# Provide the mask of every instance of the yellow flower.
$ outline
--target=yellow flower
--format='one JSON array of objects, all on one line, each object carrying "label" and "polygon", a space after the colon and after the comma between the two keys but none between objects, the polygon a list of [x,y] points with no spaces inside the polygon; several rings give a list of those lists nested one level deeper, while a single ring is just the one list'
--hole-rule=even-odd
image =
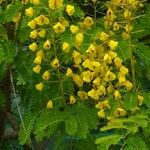
[{"label": "yellow flower", "polygon": [[29,45],[29,49],[34,52],[34,50],[35,52],[38,46],[35,41],[34,43],[33,41],[33,43]]},{"label": "yellow flower", "polygon": [[38,33],[39,37],[44,38],[46,35],[46,31],[47,30],[43,29],[39,32]]},{"label": "yellow flower", "polygon": [[50,99],[47,103],[47,109],[52,109],[53,107],[53,101],[51,100]]},{"label": "yellow flower", "polygon": [[52,9],[58,9],[62,7],[63,5],[63,0],[49,0],[49,7]]},{"label": "yellow flower", "polygon": [[43,15],[41,15],[36,18],[35,19],[38,25],[41,26],[49,24],[49,19]]},{"label": "yellow flower", "polygon": [[36,52],[36,56],[40,56],[43,60],[44,56],[44,51],[42,50],[38,50],[40,51]]},{"label": "yellow flower", "polygon": [[25,10],[26,17],[27,16],[32,17],[34,13],[33,7],[29,7],[29,8]]},{"label": "yellow flower", "polygon": [[110,40],[108,46],[109,44],[109,46],[111,50],[115,50],[118,44],[118,42],[113,40]]},{"label": "yellow flower", "polygon": [[96,55],[96,47],[92,44],[90,44],[90,45],[86,52],[90,54],[95,57]]},{"label": "yellow flower", "polygon": [[63,52],[68,53],[70,48],[70,47],[69,43],[65,42],[64,42],[62,46],[62,48]]},{"label": "yellow flower", "polygon": [[99,99],[99,95],[97,91],[98,90],[92,89],[88,92],[88,96],[95,100],[98,100]]},{"label": "yellow flower", "polygon": [[44,86],[45,85],[41,82],[37,84],[36,85],[36,90],[41,91],[43,90]]},{"label": "yellow flower", "polygon": [[122,66],[120,68],[120,72],[125,75],[128,73],[128,69],[126,67]]},{"label": "yellow flower", "polygon": [[107,100],[97,103],[95,107],[98,109],[104,110],[108,108],[109,110],[110,108],[109,102],[110,101]]},{"label": "yellow flower", "polygon": [[144,98],[144,97],[140,95],[139,94],[137,98],[138,98],[139,105],[141,106],[143,104]]},{"label": "yellow flower", "polygon": [[75,41],[78,47],[79,46],[82,44],[84,37],[82,33],[77,33],[75,37]]},{"label": "yellow flower", "polygon": [[110,93],[112,93],[114,89],[112,85],[110,84],[107,88],[107,92]]},{"label": "yellow flower", "polygon": [[79,29],[78,26],[72,25],[70,27],[70,31],[74,34],[78,32]]},{"label": "yellow flower", "polygon": [[37,66],[33,67],[33,72],[37,73],[38,75],[40,73],[41,67],[40,65],[35,65]]},{"label": "yellow flower", "polygon": [[59,61],[56,57],[53,61],[52,59],[51,66],[56,69],[60,66]]},{"label": "yellow flower", "polygon": [[59,22],[53,26],[54,31],[57,33],[61,33],[65,31],[65,26],[64,26]]},{"label": "yellow flower", "polygon": [[[29,0],[22,0],[22,4],[27,4]],[[2,0],[2,1],[3,1],[4,0]]]},{"label": "yellow flower", "polygon": [[75,64],[75,65],[79,65],[82,61],[81,55],[78,51],[74,50],[72,54],[73,60]]},{"label": "yellow flower", "polygon": [[98,77],[94,79],[93,82],[94,86],[99,87],[101,83],[101,79],[102,78]]},{"label": "yellow flower", "polygon": [[78,87],[82,87],[83,85],[83,81],[79,75],[75,74],[73,74],[72,78],[76,85],[77,83]]},{"label": "yellow flower", "polygon": [[50,76],[50,72],[49,71],[45,71],[42,76],[42,79],[45,80],[49,80]]},{"label": "yellow flower", "polygon": [[123,40],[125,40],[129,39],[129,34],[125,32],[123,32],[122,35]]},{"label": "yellow flower", "polygon": [[126,80],[126,78],[124,74],[120,73],[119,72],[118,77],[119,83],[124,83]]},{"label": "yellow flower", "polygon": [[42,61],[42,60],[41,56],[37,56],[34,61],[35,64],[40,65]]},{"label": "yellow flower", "polygon": [[35,5],[39,5],[40,4],[40,0],[30,0],[30,4],[31,3]]},{"label": "yellow flower", "polygon": [[75,97],[71,95],[70,94],[70,98],[68,99],[70,99],[69,103],[72,104],[74,104],[76,101]]},{"label": "yellow flower", "polygon": [[130,91],[133,87],[133,84],[129,81],[128,80],[124,82],[124,84],[126,88],[126,89]]},{"label": "yellow flower", "polygon": [[87,82],[87,83],[91,82],[91,81],[93,78],[92,71],[91,73],[88,69],[88,71],[83,71],[82,73],[82,77],[83,81]]},{"label": "yellow flower", "polygon": [[75,10],[74,6],[70,5],[67,5],[66,10],[67,14],[70,16],[72,16],[74,14]]},{"label": "yellow flower", "polygon": [[43,46],[44,49],[50,49],[51,48],[51,44],[50,40],[46,40],[46,41]]},{"label": "yellow flower", "polygon": [[30,32],[30,38],[35,39],[36,39],[38,34],[37,30],[32,30],[34,31]]},{"label": "yellow flower", "polygon": [[118,23],[116,21],[113,25],[113,29],[114,31],[118,31],[120,27]]},{"label": "yellow flower", "polygon": [[69,68],[67,68],[66,76],[71,77],[73,76],[73,71]]},{"label": "yellow flower", "polygon": [[99,39],[102,41],[106,41],[108,39],[109,35],[105,34],[107,33],[101,32],[99,36]]},{"label": "yellow flower", "polygon": [[93,25],[94,23],[93,18],[88,16],[84,19],[84,20],[83,24],[87,27],[89,27]]},{"label": "yellow flower", "polygon": [[121,95],[119,91],[117,90],[116,89],[114,93],[115,99],[121,99]]},{"label": "yellow flower", "polygon": [[121,67],[123,60],[121,58],[117,57],[114,59],[114,62],[117,67]]},{"label": "yellow flower", "polygon": [[121,117],[126,115],[126,110],[125,110],[122,108],[117,108],[114,113],[114,116],[117,117]]},{"label": "yellow flower", "polygon": [[109,51],[108,54],[111,58],[112,59],[116,58],[117,57],[117,53],[113,51]]},{"label": "yellow flower", "polygon": [[127,10],[124,11],[124,16],[126,19],[131,17],[131,12]]},{"label": "yellow flower", "polygon": [[105,114],[104,110],[100,110],[99,112],[98,110],[98,116],[101,118],[105,118]]},{"label": "yellow flower", "polygon": [[81,100],[84,100],[88,98],[88,96],[86,92],[84,91],[78,91],[77,94]]},{"label": "yellow flower", "polygon": [[27,25],[32,29],[36,29],[35,28],[37,24],[36,20],[31,20],[30,23],[29,21]]},{"label": "yellow flower", "polygon": [[112,60],[110,56],[106,53],[104,56],[103,61],[106,63],[111,64],[112,62]]},{"label": "yellow flower", "polygon": [[[88,68],[88,69],[93,70],[93,65],[92,64],[90,60],[88,59],[86,59],[82,64],[82,65],[84,68]],[[92,68],[92,69],[91,69],[91,68]]]},{"label": "yellow flower", "polygon": [[105,75],[105,81],[112,81],[116,79],[116,75],[110,71],[107,71]]},{"label": "yellow flower", "polygon": [[101,96],[106,94],[106,90],[104,86],[102,85],[101,84],[98,88],[97,92],[99,96],[100,95]]},{"label": "yellow flower", "polygon": [[69,26],[69,22],[63,17],[61,17],[60,19],[59,17],[59,21],[63,26],[68,27]]}]

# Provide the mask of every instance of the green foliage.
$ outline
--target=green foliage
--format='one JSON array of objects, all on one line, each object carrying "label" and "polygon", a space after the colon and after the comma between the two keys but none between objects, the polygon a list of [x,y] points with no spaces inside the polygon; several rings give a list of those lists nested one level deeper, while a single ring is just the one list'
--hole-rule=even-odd
[{"label": "green foliage", "polygon": [[131,137],[133,136],[129,137],[125,143],[126,145],[124,149],[125,150],[135,150],[139,149],[144,150],[149,150],[149,149],[141,137],[137,136]]}]

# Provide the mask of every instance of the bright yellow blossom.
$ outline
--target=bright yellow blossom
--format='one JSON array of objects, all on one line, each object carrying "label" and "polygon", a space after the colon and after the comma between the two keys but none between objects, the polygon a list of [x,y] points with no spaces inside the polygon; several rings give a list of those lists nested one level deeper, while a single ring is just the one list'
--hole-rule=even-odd
[{"label": "bright yellow blossom", "polygon": [[72,78],[76,85],[77,83],[78,87],[82,87],[83,86],[83,82],[82,78],[78,75],[77,74],[73,74]]},{"label": "bright yellow blossom", "polygon": [[116,75],[112,72],[111,71],[107,71],[105,75],[105,81],[112,81],[116,79]]},{"label": "bright yellow blossom", "polygon": [[84,39],[84,37],[82,33],[77,33],[75,37],[75,41],[78,47],[79,46],[82,44],[82,43]]},{"label": "bright yellow blossom", "polygon": [[50,76],[50,72],[49,71],[45,71],[42,76],[42,79],[45,80],[49,80]]},{"label": "bright yellow blossom", "polygon": [[46,40],[43,46],[44,49],[50,49],[51,48],[51,44],[50,40]]},{"label": "bright yellow blossom", "polygon": [[75,10],[74,6],[70,5],[67,5],[66,7],[66,11],[69,16],[72,16],[74,14]]},{"label": "bright yellow blossom", "polygon": [[86,100],[88,97],[87,93],[84,91],[78,91],[77,94],[81,100]]},{"label": "bright yellow blossom", "polygon": [[29,49],[34,52],[34,50],[35,52],[38,46],[35,41],[34,43],[33,41],[33,43],[29,45]]},{"label": "bright yellow blossom", "polygon": [[59,61],[56,57],[53,61],[52,59],[51,66],[56,69],[59,68],[60,64],[59,65]]},{"label": "bright yellow blossom", "polygon": [[117,117],[121,117],[126,115],[126,110],[125,110],[122,108],[117,108],[114,113],[114,116]]},{"label": "bright yellow blossom", "polygon": [[123,84],[125,85],[126,89],[130,91],[133,87],[133,84],[131,82],[127,80],[127,82],[126,80]]},{"label": "bright yellow blossom", "polygon": [[35,28],[37,24],[36,20],[31,20],[30,23],[29,21],[27,25],[32,29],[36,29]]},{"label": "bright yellow blossom", "polygon": [[53,101],[51,100],[50,99],[47,103],[47,109],[52,109],[53,107]]},{"label": "bright yellow blossom", "polygon": [[66,76],[71,77],[73,76],[73,70],[72,72],[71,68],[67,68]]},{"label": "bright yellow blossom", "polygon": [[38,75],[40,73],[41,67],[40,65],[35,65],[37,66],[33,67],[33,72],[37,73]]},{"label": "bright yellow blossom", "polygon": [[30,38],[35,39],[36,39],[38,34],[37,30],[34,30],[30,32]]},{"label": "bright yellow blossom", "polygon": [[98,95],[97,90],[93,89],[92,89],[88,92],[88,96],[95,100],[98,100],[99,98],[99,93]]},{"label": "bright yellow blossom", "polygon": [[121,58],[117,57],[114,59],[114,62],[117,67],[121,67],[123,60]]},{"label": "bright yellow blossom", "polygon": [[70,99],[69,103],[72,104],[74,104],[76,101],[75,97],[72,95],[70,95],[70,96],[69,100]]},{"label": "bright yellow blossom", "polygon": [[101,118],[105,118],[105,114],[104,110],[100,110],[99,112],[98,110],[98,116]]},{"label": "bright yellow blossom", "polygon": [[82,77],[83,81],[87,82],[87,83],[91,82],[91,81],[93,78],[92,71],[91,73],[88,69],[88,71],[83,71],[82,73]]},{"label": "bright yellow blossom", "polygon": [[42,50],[40,50],[36,52],[36,56],[40,56],[43,60],[44,56],[44,51]]},{"label": "bright yellow blossom", "polygon": [[59,22],[53,26],[54,31],[57,33],[61,33],[65,31],[65,26],[64,26]]},{"label": "bright yellow blossom", "polygon": [[95,78],[93,81],[93,85],[97,87],[99,87],[101,83],[101,78],[99,77]]},{"label": "bright yellow blossom", "polygon": [[62,46],[62,48],[63,52],[68,53],[70,48],[70,47],[69,43],[65,42],[64,42]]},{"label": "bright yellow blossom", "polygon": [[42,60],[41,56],[37,56],[34,61],[35,64],[40,65],[42,61]]},{"label": "bright yellow blossom", "polygon": [[114,93],[115,99],[121,99],[121,95],[119,91],[117,90],[116,89]]},{"label": "bright yellow blossom", "polygon": [[99,96],[100,95],[101,96],[106,94],[106,87],[105,89],[104,85],[100,85],[98,88],[97,92]]},{"label": "bright yellow blossom", "polygon": [[26,17],[27,16],[32,17],[34,13],[33,7],[29,7],[29,8],[25,10]]},{"label": "bright yellow blossom", "polygon": [[95,107],[98,109],[104,110],[108,108],[109,110],[110,108],[109,101],[107,100],[103,100],[105,101],[99,102],[97,103]]},{"label": "bright yellow blossom", "polygon": [[62,7],[63,5],[63,0],[49,0],[49,7],[52,9],[58,9]]},{"label": "bright yellow blossom", "polygon": [[74,34],[78,32],[79,28],[77,27],[79,26],[73,25],[70,26],[70,31]]},{"label": "bright yellow blossom", "polygon": [[41,91],[43,90],[44,86],[45,85],[41,82],[37,84],[36,84],[35,88],[36,86],[36,90]]},{"label": "bright yellow blossom", "polygon": [[128,73],[128,69],[126,67],[122,66],[120,68],[120,72],[125,75]]},{"label": "bright yellow blossom", "polygon": [[118,42],[113,40],[110,40],[108,46],[109,44],[109,46],[111,50],[115,50],[118,44]]},{"label": "bright yellow blossom", "polygon": [[49,19],[43,15],[41,15],[36,18],[35,19],[35,20],[39,26],[41,26],[49,24]]},{"label": "bright yellow blossom", "polygon": [[31,3],[35,5],[39,5],[40,4],[40,0],[30,0],[30,4]]},{"label": "bright yellow blossom", "polygon": [[46,35],[46,31],[47,30],[43,29],[39,31],[38,34],[39,37],[44,38]]},{"label": "bright yellow blossom", "polygon": [[74,50],[72,54],[73,62],[74,60],[75,65],[79,65],[82,61],[82,59],[81,55],[78,51]]},{"label": "bright yellow blossom", "polygon": [[93,25],[94,23],[93,18],[88,16],[84,19],[84,20],[83,24],[87,27],[89,27]]},{"label": "bright yellow blossom", "polygon": [[143,104],[144,98],[143,96],[139,95],[137,97],[139,105],[141,106]]},{"label": "bright yellow blossom", "polygon": [[106,41],[108,39],[109,35],[105,34],[107,33],[101,32],[99,36],[99,39],[102,41]]}]

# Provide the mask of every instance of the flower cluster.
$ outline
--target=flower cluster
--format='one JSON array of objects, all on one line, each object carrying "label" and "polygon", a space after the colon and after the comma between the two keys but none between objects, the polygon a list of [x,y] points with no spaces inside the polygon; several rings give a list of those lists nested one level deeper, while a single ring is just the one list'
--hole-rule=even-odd
[{"label": "flower cluster", "polygon": [[[126,116],[126,111],[123,105],[123,94],[127,91],[132,91],[133,85],[130,81],[130,76],[128,68],[124,65],[124,61],[118,55],[116,51],[118,47],[118,41],[114,37],[115,32],[119,30],[122,26],[117,21],[117,15],[114,13],[118,6],[112,4],[108,5],[108,10],[106,15],[104,18],[104,31],[99,31],[98,36],[92,40],[92,42],[88,43],[88,47],[84,53],[82,48],[86,35],[86,30],[91,30],[95,23],[93,18],[87,15],[80,23],[76,24],[69,24],[68,18],[72,17],[76,13],[76,9],[72,4],[64,5],[62,0],[49,0],[48,2],[51,13],[61,10],[66,12],[67,17],[62,16],[55,19],[48,15],[42,14],[35,16],[35,12],[34,7],[31,6],[25,10],[25,14],[29,19],[28,26],[31,30],[30,35],[29,35],[33,42],[29,46],[29,50],[33,52],[34,57],[33,64],[33,72],[36,74],[40,74],[41,79],[40,82],[35,85],[36,90],[41,92],[44,88],[46,82],[50,79],[52,75],[61,72],[65,77],[73,80],[76,91],[73,93],[69,93],[69,103],[74,104],[80,100],[92,100],[96,104],[95,106],[98,110],[98,115],[100,118],[111,117],[109,116],[117,117]],[[123,7],[124,15],[124,19],[127,19],[132,16],[132,12],[126,9],[126,2],[122,1],[118,1],[119,5]],[[67,31],[73,38],[72,45],[68,40],[59,41],[59,37]],[[128,39],[129,33],[133,28],[128,24],[124,26],[125,32],[121,33],[124,39]],[[60,55],[65,55],[70,56],[71,60],[66,67],[61,61]],[[53,108],[53,101],[49,100],[47,104],[47,108],[49,109]],[[41,1],[37,0],[29,0],[34,5],[39,5]],[[112,103],[116,103],[115,109],[108,113],[112,107]],[[143,100],[139,95],[138,99],[141,105]],[[129,5],[135,5],[136,2],[129,1]],[[23,1],[23,4],[25,4],[29,1]],[[64,67],[67,72],[64,73]]]}]

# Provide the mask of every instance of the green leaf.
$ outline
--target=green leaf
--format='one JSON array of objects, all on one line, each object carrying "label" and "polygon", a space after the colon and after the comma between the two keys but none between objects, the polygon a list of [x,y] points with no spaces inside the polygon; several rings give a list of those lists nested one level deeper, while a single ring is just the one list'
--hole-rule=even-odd
[{"label": "green leaf", "polygon": [[33,129],[33,126],[35,122],[36,117],[37,116],[30,113],[27,113],[24,117],[24,126],[21,125],[21,127],[19,131],[19,142],[21,145],[25,145],[24,144],[29,142],[30,140],[30,135]]},{"label": "green leaf", "polygon": [[130,54],[129,50],[128,43],[127,41],[119,41],[118,44],[118,49],[117,47],[116,51],[119,57],[123,59],[124,60],[129,59],[130,58]]},{"label": "green leaf", "polygon": [[137,105],[137,93],[126,93],[124,96],[124,105],[126,110],[133,110]]},{"label": "green leaf", "polygon": [[126,147],[125,146],[124,150],[149,150],[147,146],[141,137],[137,136],[133,136],[135,137],[129,137],[126,142],[125,141]]},{"label": "green leaf", "polygon": [[65,122],[66,127],[65,125],[66,129],[66,132],[70,135],[74,135],[77,131],[78,125],[77,121],[74,116],[70,116],[69,119],[68,118]]},{"label": "green leaf", "polygon": [[95,142],[95,144],[99,144],[98,149],[99,150],[108,150],[111,145],[113,144],[117,144],[121,139],[121,136],[123,135],[113,134],[115,135],[108,135],[101,137],[97,138]]}]

